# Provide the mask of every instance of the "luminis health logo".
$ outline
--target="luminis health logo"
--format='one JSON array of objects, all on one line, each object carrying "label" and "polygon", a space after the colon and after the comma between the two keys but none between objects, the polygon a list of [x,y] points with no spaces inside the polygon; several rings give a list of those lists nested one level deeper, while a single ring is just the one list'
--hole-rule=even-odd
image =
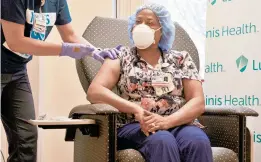
[{"label": "luminis health logo", "polygon": [[210,0],[208,1],[212,4],[210,5],[215,5],[217,1],[218,0]]},{"label": "luminis health logo", "polygon": [[245,56],[241,55],[236,61],[237,68],[241,71],[239,72],[244,72],[246,69],[248,64],[248,60]]}]

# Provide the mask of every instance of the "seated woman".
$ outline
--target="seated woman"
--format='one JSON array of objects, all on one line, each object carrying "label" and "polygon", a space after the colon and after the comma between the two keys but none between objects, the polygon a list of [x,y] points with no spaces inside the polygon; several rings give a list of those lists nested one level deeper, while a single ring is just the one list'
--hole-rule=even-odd
[{"label": "seated woman", "polygon": [[[189,54],[185,51],[180,52],[171,50],[174,39],[175,29],[169,13],[163,6],[156,4],[148,4],[139,8],[134,15],[129,18],[129,32],[130,40],[134,43],[135,47],[130,48],[126,47],[121,47],[121,53],[118,60],[106,60],[88,89],[88,100],[92,103],[105,103],[111,105],[120,111],[129,114],[123,117],[119,116],[118,121],[120,125],[117,130],[118,134],[118,143],[117,145],[119,150],[132,148],[138,150],[148,162],[212,162],[213,158],[209,139],[202,129],[196,119],[199,116],[204,112],[204,99],[200,76]],[[116,84],[118,86],[121,97],[111,91]]]}]

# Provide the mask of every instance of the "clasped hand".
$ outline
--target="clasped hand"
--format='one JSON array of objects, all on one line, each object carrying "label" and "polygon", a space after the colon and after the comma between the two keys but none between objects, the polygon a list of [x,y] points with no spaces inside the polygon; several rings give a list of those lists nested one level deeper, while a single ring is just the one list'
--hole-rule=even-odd
[{"label": "clasped hand", "polygon": [[169,129],[169,124],[167,120],[167,118],[157,114],[149,112],[150,111],[144,110],[139,113],[135,115],[136,119],[140,122],[141,128],[141,129],[144,133],[144,134],[148,136],[150,132],[151,133],[154,133],[159,130],[165,130]]}]

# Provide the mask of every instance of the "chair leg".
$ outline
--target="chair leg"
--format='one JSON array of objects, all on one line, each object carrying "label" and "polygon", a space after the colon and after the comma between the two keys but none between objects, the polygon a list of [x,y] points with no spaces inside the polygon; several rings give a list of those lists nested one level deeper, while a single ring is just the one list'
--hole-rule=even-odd
[{"label": "chair leg", "polygon": [[117,150],[116,146],[117,144],[117,135],[116,120],[116,116],[113,114],[108,116],[109,120],[109,162],[115,162],[117,158],[116,156]]},{"label": "chair leg", "polygon": [[239,140],[240,140],[239,145],[239,162],[247,162],[246,149],[247,151],[246,146],[246,136],[247,132],[246,125],[246,117],[244,116],[240,116],[239,122],[240,122],[239,124],[240,128],[239,135],[240,133]]},{"label": "chair leg", "polygon": [[254,157],[254,153],[253,155],[254,151],[254,146],[252,142],[253,140],[254,142],[253,135],[249,130],[247,127],[246,137],[247,141],[246,139],[246,150],[247,158],[247,162],[251,162],[254,160],[252,160]]},{"label": "chair leg", "polygon": [[109,152],[110,146],[110,140],[111,136],[110,129],[110,125],[111,121],[109,115],[83,115],[82,114],[81,119],[94,119],[99,126],[99,137],[92,137],[87,135],[83,135],[81,131],[78,128],[75,135],[74,146],[74,162],[112,162],[114,156],[111,156]]}]

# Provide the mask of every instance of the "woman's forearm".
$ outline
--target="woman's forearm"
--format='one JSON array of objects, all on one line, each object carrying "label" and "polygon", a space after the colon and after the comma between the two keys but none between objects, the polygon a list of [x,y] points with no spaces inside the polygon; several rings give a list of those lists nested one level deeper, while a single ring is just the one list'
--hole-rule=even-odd
[{"label": "woman's forearm", "polygon": [[186,124],[192,121],[202,114],[205,110],[205,108],[204,99],[201,97],[197,97],[190,100],[180,109],[176,112],[171,115],[166,117],[167,118],[169,118],[166,120],[170,122],[168,123],[170,128],[172,127],[179,126],[185,124]]},{"label": "woman's forearm", "polygon": [[131,113],[133,114],[138,113],[138,112],[143,110],[139,105],[124,99],[117,95],[109,89],[97,84],[93,83],[88,89],[87,98],[91,103],[105,103],[110,105],[116,108],[121,112],[127,113]]}]

